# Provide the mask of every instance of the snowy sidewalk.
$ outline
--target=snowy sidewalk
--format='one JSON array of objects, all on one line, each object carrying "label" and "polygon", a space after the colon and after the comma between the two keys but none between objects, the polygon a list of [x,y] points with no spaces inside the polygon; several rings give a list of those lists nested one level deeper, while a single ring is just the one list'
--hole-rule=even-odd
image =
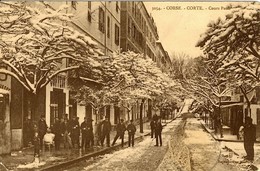
[{"label": "snowy sidewalk", "polygon": [[252,165],[260,169],[260,144],[255,142],[254,147],[255,155],[254,153],[255,158],[253,162],[245,161],[243,158],[243,156],[246,156],[246,153],[244,149],[244,144],[240,142],[221,142],[221,144],[222,148],[226,148],[235,153],[233,154],[228,153],[222,155],[230,156],[229,157],[230,162],[234,162],[235,163],[240,164],[243,166],[241,167],[246,167]]},{"label": "snowy sidewalk", "polygon": [[[254,170],[258,168],[260,169],[260,144],[258,140],[254,145],[255,157],[255,158],[253,162],[245,161],[243,157],[244,156],[246,156],[246,153],[244,149],[244,144],[242,140],[237,140],[237,136],[235,135],[231,135],[230,133],[226,133],[224,132],[223,138],[220,138],[219,134],[215,135],[214,130],[208,128],[203,120],[200,120],[200,122],[206,131],[211,134],[211,135],[215,140],[220,141],[221,145],[221,146],[224,150],[225,148],[229,150],[228,151],[224,153],[222,153],[222,155],[227,157],[230,163],[233,163],[241,167],[241,170],[247,168],[252,170]],[[250,168],[248,167],[252,167],[255,169]]]}]

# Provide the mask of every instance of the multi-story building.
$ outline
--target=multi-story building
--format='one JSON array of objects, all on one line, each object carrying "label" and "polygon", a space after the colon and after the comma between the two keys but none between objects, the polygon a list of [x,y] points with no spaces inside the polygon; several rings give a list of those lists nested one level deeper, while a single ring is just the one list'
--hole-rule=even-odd
[{"label": "multi-story building", "polygon": [[[73,2],[66,2],[71,4],[71,9],[67,12],[71,12],[74,16],[72,20],[73,22],[73,27],[78,30],[82,33],[90,37],[99,44],[98,46],[104,54],[110,56],[112,53],[120,50],[120,2],[110,2],[106,1],[100,2],[95,2],[87,1],[89,2],[71,1]],[[79,116],[80,123],[85,116],[92,118],[96,122],[99,118],[94,116],[94,111],[90,105],[84,106],[77,105],[75,108],[75,102],[70,98],[70,107],[75,110],[71,110],[70,114]],[[113,105],[109,105],[104,108],[102,112],[105,116],[109,117],[112,124],[116,123],[116,117],[119,113],[117,108]]]},{"label": "multi-story building", "polygon": [[[159,38],[156,25],[153,18],[148,12],[143,2],[139,1],[133,2],[135,1],[130,1],[126,2],[121,2],[121,27],[120,46],[122,51],[129,51],[127,50],[133,51],[137,53],[142,53],[146,57],[150,57],[153,61],[158,62],[158,66],[162,66],[161,62],[166,62],[167,56],[168,57],[161,44],[160,50],[158,50],[157,42]],[[141,105],[141,103],[139,100],[136,105],[133,106],[132,115],[132,119],[137,119],[140,117],[139,112],[142,105],[143,109],[143,116],[150,118],[154,112],[151,108],[152,102],[151,100],[146,100],[145,104]]]},{"label": "multi-story building", "polygon": [[165,51],[161,42],[156,42],[157,48],[157,53],[156,62],[158,67],[160,67],[163,72],[170,73],[171,69],[171,60],[169,56],[167,51]]},{"label": "multi-story building", "polygon": [[122,50],[122,51],[126,51],[130,50],[135,52],[138,53],[142,53],[146,56],[150,57],[151,58],[155,61],[156,53],[156,42],[159,38],[157,30],[157,28],[153,19],[148,13],[146,8],[143,2],[139,1],[133,2],[135,1],[129,1],[127,2],[121,2],[121,37],[120,35],[121,42],[120,46]]}]

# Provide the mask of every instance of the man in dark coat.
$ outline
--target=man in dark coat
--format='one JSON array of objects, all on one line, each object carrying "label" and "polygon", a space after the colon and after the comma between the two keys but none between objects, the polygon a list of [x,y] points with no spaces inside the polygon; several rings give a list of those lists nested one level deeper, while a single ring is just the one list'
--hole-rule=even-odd
[{"label": "man in dark coat", "polygon": [[150,123],[151,133],[151,138],[153,138],[155,133],[155,125],[156,121],[152,119]]},{"label": "man in dark coat", "polygon": [[249,160],[254,160],[254,143],[256,140],[256,128],[252,123],[252,118],[248,117],[245,118],[244,135],[244,147],[247,154],[248,155],[244,157]]},{"label": "man in dark coat", "polygon": [[62,135],[61,124],[61,123],[58,117],[57,119],[56,117],[55,122],[53,126],[53,130],[52,128],[54,135],[55,133],[54,143],[55,141],[55,149],[58,150],[60,149],[60,144],[62,136],[61,133]]},{"label": "man in dark coat", "polygon": [[129,148],[131,145],[134,146],[134,137],[136,130],[136,128],[134,124],[133,125],[133,120],[130,120],[130,124],[127,126],[128,136],[128,144]]},{"label": "man in dark coat", "polygon": [[73,116],[71,121],[70,122],[71,129],[71,133],[70,137],[71,135],[72,144],[73,148],[75,148],[77,144],[77,147],[79,147],[79,143],[80,129],[79,123],[76,118],[76,116]]},{"label": "man in dark coat", "polygon": [[61,130],[63,138],[64,148],[68,148],[70,149],[72,148],[71,137],[70,138],[71,131],[71,127],[69,123],[68,124],[68,120],[65,119],[61,124]]},{"label": "man in dark coat", "polygon": [[45,120],[45,116],[43,115],[41,115],[40,120],[38,122],[38,130],[40,142],[40,146],[41,150],[43,146],[43,138],[47,131],[47,125]]},{"label": "man in dark coat", "polygon": [[155,125],[155,130],[156,144],[155,146],[158,146],[159,145],[158,141],[160,141],[160,146],[162,146],[162,139],[161,135],[162,129],[163,128],[161,123],[161,119],[158,119]]},{"label": "man in dark coat", "polygon": [[124,123],[124,121],[122,118],[118,124],[117,123],[116,130],[116,135],[112,144],[113,147],[115,143],[120,136],[121,139],[121,145],[123,148],[124,144],[124,133],[126,129],[126,127]]},{"label": "man in dark coat", "polygon": [[86,146],[87,148],[94,145],[93,138],[94,140],[93,128],[92,121],[94,121],[90,118],[87,119],[86,130]]},{"label": "man in dark coat", "polygon": [[102,134],[101,141],[101,145],[102,147],[105,139],[106,137],[107,146],[110,147],[110,138],[111,124],[107,117],[106,117],[104,121],[102,122],[101,129]]},{"label": "man in dark coat", "polygon": [[97,140],[96,145],[99,146],[101,145],[102,133],[102,129],[101,131],[102,126],[102,122],[100,121],[98,121],[97,125],[96,138],[96,142]]},{"label": "man in dark coat", "polygon": [[84,122],[81,123],[81,135],[82,133],[81,139],[82,137],[81,144],[81,148],[84,149],[82,148],[87,148],[87,125],[88,127],[87,123],[87,119],[88,118],[84,117]]}]

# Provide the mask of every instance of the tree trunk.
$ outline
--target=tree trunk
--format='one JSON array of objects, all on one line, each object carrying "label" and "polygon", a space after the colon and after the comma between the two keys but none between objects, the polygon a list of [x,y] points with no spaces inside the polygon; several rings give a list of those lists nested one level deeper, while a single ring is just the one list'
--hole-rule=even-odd
[{"label": "tree trunk", "polygon": [[244,97],[245,97],[247,105],[247,109],[246,107],[247,111],[245,114],[245,116],[250,116],[251,118],[251,108],[250,107],[251,103],[247,96],[247,94],[245,90],[240,86],[240,90],[242,91]]},{"label": "tree trunk", "polygon": [[145,100],[146,99],[142,99],[140,107],[140,133],[143,133],[143,108]]},{"label": "tree trunk", "polygon": [[38,105],[37,100],[38,102],[37,94],[31,93],[30,94],[30,107],[28,112],[32,113],[31,114],[31,118],[35,121],[37,122],[42,114],[39,115],[37,112],[38,112]]},{"label": "tree trunk", "polygon": [[130,111],[132,110],[127,109],[128,118],[128,122],[130,119]]}]

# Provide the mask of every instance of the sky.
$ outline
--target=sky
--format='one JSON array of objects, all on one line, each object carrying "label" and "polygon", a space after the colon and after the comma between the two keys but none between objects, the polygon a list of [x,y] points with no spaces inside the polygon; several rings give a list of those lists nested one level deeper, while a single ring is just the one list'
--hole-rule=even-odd
[{"label": "sky", "polygon": [[163,45],[165,50],[168,51],[169,55],[176,54],[184,53],[192,57],[196,57],[203,53],[200,48],[194,47],[199,39],[200,35],[206,31],[208,23],[212,21],[216,21],[219,17],[224,18],[226,14],[231,11],[222,9],[231,3],[225,2],[144,2],[148,12],[152,15],[157,26],[158,31],[159,35],[159,40]]}]

